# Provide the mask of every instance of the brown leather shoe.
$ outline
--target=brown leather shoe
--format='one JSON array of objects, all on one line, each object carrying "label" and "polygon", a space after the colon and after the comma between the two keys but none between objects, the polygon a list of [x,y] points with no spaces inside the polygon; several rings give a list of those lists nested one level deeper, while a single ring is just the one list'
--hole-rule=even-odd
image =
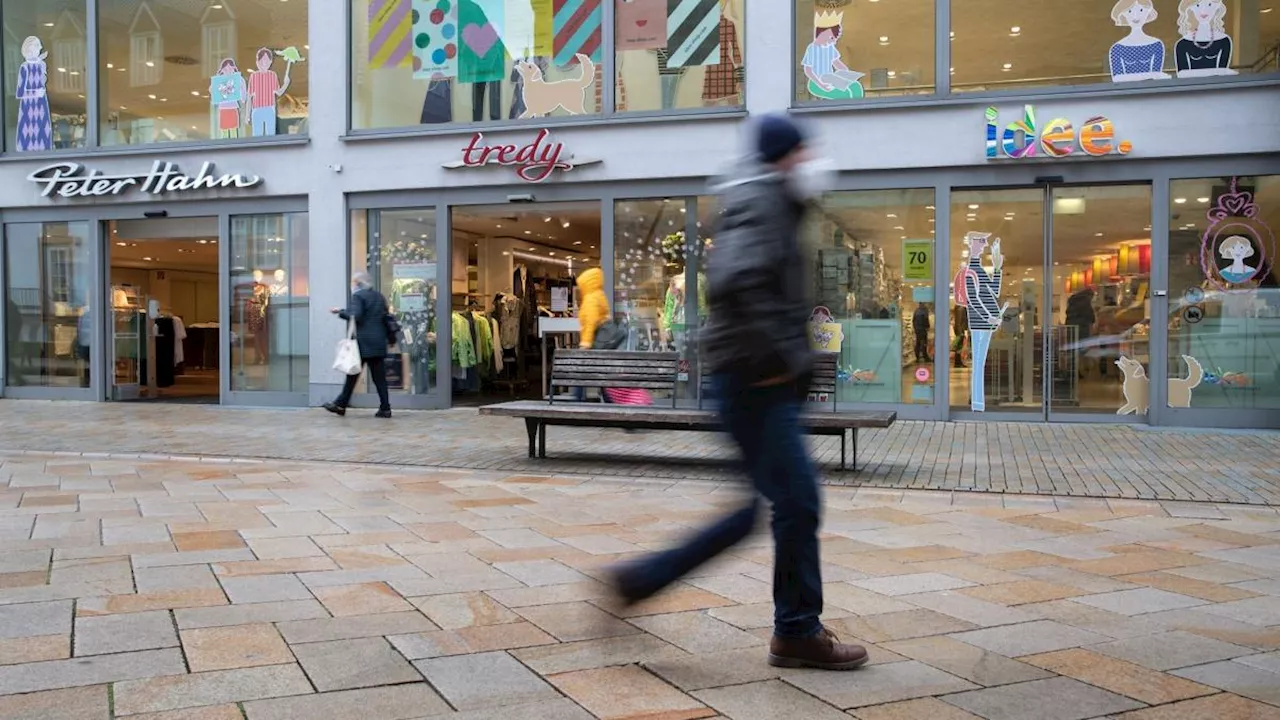
[{"label": "brown leather shoe", "polygon": [[852,670],[866,663],[869,657],[865,648],[861,646],[841,643],[836,635],[824,627],[818,634],[808,638],[788,638],[774,635],[771,641],[768,659],[769,664],[776,667],[795,668],[807,667],[828,670]]}]

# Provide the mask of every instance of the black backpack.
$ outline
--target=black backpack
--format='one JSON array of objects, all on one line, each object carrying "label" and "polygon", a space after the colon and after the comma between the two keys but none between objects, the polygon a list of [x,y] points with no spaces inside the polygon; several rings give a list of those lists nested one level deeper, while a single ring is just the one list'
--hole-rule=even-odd
[{"label": "black backpack", "polygon": [[606,320],[597,327],[593,341],[592,349],[603,350],[615,350],[626,344],[628,337],[627,329],[614,320]]}]

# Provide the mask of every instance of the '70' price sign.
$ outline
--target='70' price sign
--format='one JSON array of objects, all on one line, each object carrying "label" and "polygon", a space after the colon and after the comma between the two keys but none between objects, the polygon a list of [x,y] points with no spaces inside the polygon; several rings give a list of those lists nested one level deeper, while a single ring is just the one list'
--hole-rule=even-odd
[{"label": "'70' price sign", "polygon": [[933,279],[934,240],[909,240],[903,241],[903,276],[906,281],[928,281]]}]

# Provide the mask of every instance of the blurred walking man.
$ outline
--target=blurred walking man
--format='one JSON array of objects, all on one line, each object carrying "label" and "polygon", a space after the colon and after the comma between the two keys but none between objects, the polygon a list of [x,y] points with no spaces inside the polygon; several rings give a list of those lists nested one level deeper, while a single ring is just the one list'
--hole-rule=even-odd
[{"label": "blurred walking man", "polygon": [[750,535],[757,520],[761,495],[772,504],[772,528],[775,541],[774,597],[775,625],[768,660],[774,666],[850,670],[867,662],[866,649],[841,643],[819,620],[823,606],[818,534],[821,501],[815,472],[807,453],[799,418],[811,375],[812,356],[805,328],[811,311],[806,301],[804,261],[798,232],[808,207],[830,188],[834,174],[829,164],[812,156],[801,129],[789,118],[767,114],[755,128],[754,157],[738,170],[738,175],[715,189],[722,194],[724,211],[708,267],[710,319],[703,336],[703,356],[713,372],[723,425],[741,451],[743,463],[757,494],[747,506],[693,535],[682,545],[619,568],[613,581],[624,602],[637,603]]}]

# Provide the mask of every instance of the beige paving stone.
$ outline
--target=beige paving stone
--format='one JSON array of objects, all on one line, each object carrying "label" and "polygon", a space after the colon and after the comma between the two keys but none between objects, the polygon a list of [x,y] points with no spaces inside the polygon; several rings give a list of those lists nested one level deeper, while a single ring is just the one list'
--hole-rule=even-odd
[{"label": "beige paving stone", "polygon": [[243,604],[312,599],[312,593],[294,575],[282,574],[245,577],[225,577],[221,579],[222,587],[233,604]]},{"label": "beige paving stone", "polygon": [[1068,535],[1094,533],[1100,532],[1097,528],[1044,515],[1031,515],[1004,519],[1003,522],[1055,535]]},{"label": "beige paving stone", "polygon": [[421,660],[414,663],[434,688],[455,708],[462,711],[517,706],[558,699],[560,694],[542,679],[506,653],[496,652]]},{"label": "beige paving stone", "polygon": [[786,716],[802,718],[809,720],[848,720],[848,716],[831,706],[801,692],[795,688],[778,681],[769,681],[733,687],[706,690],[693,693],[696,698],[736,720],[770,720]]},{"label": "beige paving stone", "polygon": [[217,588],[177,590],[131,595],[115,595],[85,598],[78,601],[76,611],[78,617],[83,617],[173,609],[209,607],[227,605],[228,601],[222,590]]},{"label": "beige paving stone", "polygon": [[14,665],[66,658],[70,656],[70,636],[61,634],[7,639],[0,639],[0,665]]},{"label": "beige paving stone", "polygon": [[[1135,552],[1124,552],[1113,557],[1075,562],[1067,565],[1070,569],[1106,576],[1120,576],[1178,568],[1211,562],[1210,560],[1190,554],[1145,548]],[[1110,548],[1113,552],[1119,548]]]},{"label": "beige paving stone", "polygon": [[128,716],[129,720],[244,720],[238,704],[219,704],[221,705],[205,706],[153,713],[146,713]]},{"label": "beige paving stone", "polygon": [[829,620],[828,624],[838,632],[844,632],[874,643],[965,631],[973,629],[978,626],[959,619],[926,609],[916,609],[902,612],[878,614],[866,617],[852,616]]},{"label": "beige paving stone", "polygon": [[1083,720],[1140,708],[1142,704],[1119,695],[1064,677],[1048,679],[991,688],[946,696],[945,701],[989,720],[1024,720],[1030,707],[1038,720]]},{"label": "beige paving stone", "polygon": [[124,680],[182,674],[186,672],[180,651],[176,649],[164,649],[5,666],[0,667],[0,695],[24,693],[101,684]]},{"label": "beige paving stone", "polygon": [[827,671],[802,671],[783,677],[785,681],[814,696],[841,709],[849,709],[975,689],[975,685],[944,672],[915,661],[907,661],[866,666],[852,673],[835,673]]},{"label": "beige paving stone", "polygon": [[208,566],[198,565],[151,568],[139,568],[134,571],[134,583],[139,593],[152,593],[176,590],[197,589],[218,589],[220,585]]},{"label": "beige paving stone", "polygon": [[181,634],[182,643],[191,672],[199,672],[292,663],[295,658],[273,625],[266,623],[184,630]]},{"label": "beige paving stone", "polygon": [[950,636],[955,639],[1007,657],[1016,657],[1096,644],[1109,639],[1102,635],[1048,620],[1032,622],[963,632]]},{"label": "beige paving stone", "polygon": [[568,642],[639,633],[637,628],[588,603],[566,603],[555,605],[542,605],[519,608],[515,611],[527,620],[561,641]]},{"label": "beige paving stone", "polygon": [[178,640],[170,613],[165,610],[115,615],[78,617],[75,622],[75,652],[76,657],[103,654],[155,649],[178,646]]},{"label": "beige paving stone", "polygon": [[912,595],[907,599],[911,604],[967,622],[977,627],[990,627],[1031,621],[1040,619],[1040,615],[1031,610],[1032,606],[1026,606],[1015,608],[970,597],[960,591],[941,591],[943,592]]},{"label": "beige paving stone", "polygon": [[29,603],[0,606],[0,638],[18,638],[70,633],[72,628],[72,602],[64,601]]},{"label": "beige paving stone", "polygon": [[1135,699],[1150,705],[1158,705],[1213,694],[1217,690],[1206,686],[1083,649],[1073,649],[1021,658],[1023,662]]},{"label": "beige paving stone", "polygon": [[912,568],[921,572],[935,572],[982,585],[995,584],[1022,581],[1024,577],[1015,573],[985,566],[974,562],[971,558],[912,563]]},{"label": "beige paving stone", "polygon": [[296,644],[291,648],[314,685],[320,691],[342,690],[419,681],[420,674],[382,637],[327,642]]},{"label": "beige paving stone", "polygon": [[418,611],[411,612],[378,614],[372,615],[279,622],[277,626],[283,636],[290,644],[384,636],[434,631],[439,629]]},{"label": "beige paving stone", "polygon": [[9,573],[0,574],[0,589],[38,586],[46,584],[48,577],[48,573],[42,570],[36,571]]},{"label": "beige paving stone", "polygon": [[853,710],[850,714],[859,720],[981,720],[979,717],[934,698],[923,698]]},{"label": "beige paving stone", "polygon": [[486,652],[496,650],[505,650],[557,643],[557,639],[549,635],[531,623],[525,621],[501,625],[475,626],[458,629],[454,631],[468,647],[470,652]]},{"label": "beige paving stone", "polygon": [[1238,547],[1253,547],[1263,545],[1280,544],[1276,539],[1255,534],[1239,532],[1207,523],[1201,524],[1186,525],[1179,527],[1177,531],[1199,538],[1211,540]]},{"label": "beige paving stone", "polygon": [[726,574],[713,576],[685,578],[686,584],[712,593],[716,595],[740,604],[772,601],[772,587],[770,583],[759,580],[739,574]]},{"label": "beige paving stone", "polygon": [[947,637],[932,637],[885,643],[884,647],[891,651],[924,663],[980,685],[988,687],[1048,678],[1050,674],[1032,666]]},{"label": "beige paving stone", "polygon": [[331,548],[326,550],[327,555],[342,569],[359,569],[403,565],[410,564],[407,560],[384,545],[366,545],[360,546]]},{"label": "beige paving stone", "polygon": [[469,654],[473,652],[471,646],[454,630],[436,630],[426,632],[392,635],[388,635],[387,639],[399,653],[409,660],[418,660]]},{"label": "beige paving stone", "polygon": [[893,597],[914,594],[971,587],[974,583],[938,573],[913,573],[909,574],[850,581],[850,584],[874,592]]},{"label": "beige paving stone", "polygon": [[230,562],[220,562],[213,565],[214,573],[221,577],[234,578],[292,573],[305,573],[338,570],[337,564],[327,557],[307,557],[265,560],[249,560]]},{"label": "beige paving stone", "polygon": [[218,550],[232,550],[246,547],[245,541],[237,531],[226,531],[172,533],[172,539],[179,552]]},{"label": "beige paving stone", "polygon": [[615,600],[607,599],[594,601],[596,604],[618,617],[627,618],[720,608],[736,605],[733,601],[720,595],[697,588],[685,586],[674,586],[661,593],[629,607],[624,608]]},{"label": "beige paving stone", "polygon": [[926,545],[914,547],[873,551],[867,554],[872,557],[899,563],[915,563],[931,561],[941,561],[967,557],[972,554],[959,549],[942,545]]},{"label": "beige paving stone", "polygon": [[283,538],[266,538],[250,539],[246,542],[259,560],[269,560],[294,559],[308,557],[322,557],[326,554],[308,537],[285,537]]},{"label": "beige paving stone", "polygon": [[250,702],[245,704],[245,713],[249,720],[347,720],[358,717],[374,720],[408,720],[450,713],[448,705],[425,682],[399,685],[323,693],[311,695]]},{"label": "beige paving stone", "polygon": [[[639,634],[567,643],[560,643],[514,650],[511,654],[539,674],[546,675],[611,666],[690,657],[687,653],[651,635]],[[755,655],[758,663],[761,654],[756,651]]]},{"label": "beige paving stone", "polygon": [[692,697],[668,685],[638,666],[630,665],[578,671],[550,676],[548,680],[561,691],[601,720],[628,720],[636,718],[661,718],[665,720],[691,720],[713,717],[716,713]]},{"label": "beige paving stone", "polygon": [[1175,631],[1151,635],[1147,635],[1091,646],[1091,650],[1119,659],[1128,661],[1154,670],[1165,671],[1239,657],[1255,653],[1252,649],[1181,631]]},{"label": "beige paving stone", "polygon": [[[911,600],[917,597],[897,599],[842,582],[824,583],[823,590],[824,605],[831,605],[859,615],[869,615],[907,611],[914,608]],[[773,602],[771,595],[761,602]]]},{"label": "beige paving stone", "polygon": [[39,692],[22,695],[0,696],[0,720],[99,720],[107,720],[111,717],[107,685],[92,686]]},{"label": "beige paving stone", "polygon": [[311,685],[298,665],[278,665],[274,666],[209,672],[115,683],[114,689],[115,712],[117,716],[174,710],[269,698],[308,694],[313,692]]},{"label": "beige paving stone", "polygon": [[767,643],[759,638],[701,612],[688,612],[663,615],[649,616],[633,619],[631,623],[648,632],[691,653],[705,653],[761,646]]},{"label": "beige paving stone", "polygon": [[993,603],[1011,606],[1043,602],[1079,596],[1088,594],[1088,592],[1072,587],[1035,580],[968,588],[961,591],[968,596]]},{"label": "beige paving stone", "polygon": [[1280,707],[1280,673],[1258,667],[1237,661],[1223,661],[1172,671],[1175,675],[1231,692],[1244,697]]},{"label": "beige paving stone", "polygon": [[978,557],[973,561],[986,566],[1004,570],[1013,570],[1054,565],[1061,565],[1070,561],[1063,557],[1035,551],[1024,550],[999,553]]},{"label": "beige paving stone", "polygon": [[1234,695],[1224,693],[1212,696],[1184,701],[1158,707],[1133,711],[1115,716],[1117,720],[1280,720],[1280,708],[1250,700]]},{"label": "beige paving stone", "polygon": [[331,617],[318,601],[312,600],[291,601],[175,610],[174,615],[179,629],[189,629],[257,623],[270,623]]},{"label": "beige paving stone", "polygon": [[441,628],[452,629],[481,625],[499,625],[520,621],[520,617],[496,601],[488,594],[476,592],[440,595],[411,599],[413,604]]},{"label": "beige paving stone", "polygon": [[342,617],[383,613],[396,613],[414,609],[412,605],[385,583],[375,582],[362,584],[312,588],[312,592],[334,617]]}]

